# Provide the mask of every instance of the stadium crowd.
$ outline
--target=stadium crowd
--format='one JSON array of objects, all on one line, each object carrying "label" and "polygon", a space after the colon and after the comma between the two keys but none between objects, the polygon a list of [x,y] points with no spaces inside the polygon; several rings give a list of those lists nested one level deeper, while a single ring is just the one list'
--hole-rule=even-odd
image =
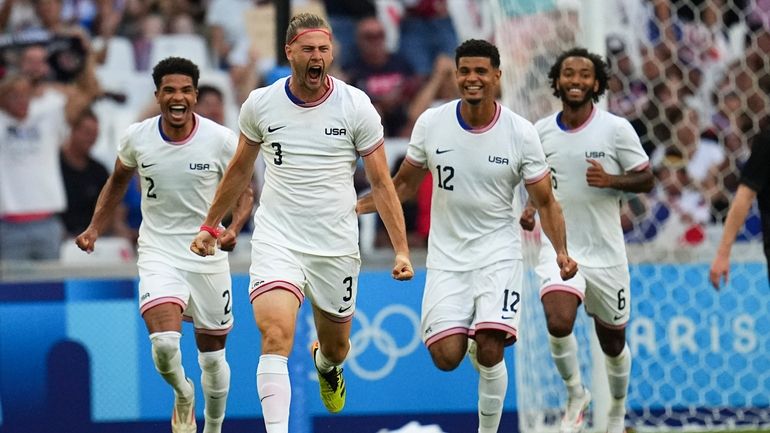
[{"label": "stadium crowd", "polygon": [[[287,68],[276,61],[274,34],[275,7],[270,0],[0,0],[0,132],[0,260],[42,260],[59,258],[58,243],[68,242],[88,224],[99,192],[115,160],[118,139],[128,125],[156,114],[149,69],[165,56],[182,54],[197,63],[202,72],[197,112],[236,130],[238,109],[251,90],[288,74]],[[610,25],[606,55],[612,72],[607,101],[609,111],[630,119],[652,161],[659,186],[651,193],[630,196],[624,207],[623,225],[627,242],[660,242],[670,246],[699,245],[709,236],[709,227],[721,226],[755,136],[768,125],[770,79],[770,2],[743,0],[614,0],[615,29]],[[309,10],[326,15],[334,31],[335,63],[331,74],[365,91],[381,115],[387,137],[407,139],[418,116],[427,108],[459,96],[454,81],[454,47],[469,37],[494,40],[491,3],[464,0],[293,0],[293,11]],[[410,244],[417,248],[426,245],[431,180],[428,175],[415,201],[404,203]],[[138,180],[132,184],[111,227],[111,235],[135,243],[140,220]],[[739,239],[754,239],[761,229],[756,207]],[[358,191],[369,187],[362,173],[355,178]],[[376,244],[385,246],[388,236],[377,236]]]}]

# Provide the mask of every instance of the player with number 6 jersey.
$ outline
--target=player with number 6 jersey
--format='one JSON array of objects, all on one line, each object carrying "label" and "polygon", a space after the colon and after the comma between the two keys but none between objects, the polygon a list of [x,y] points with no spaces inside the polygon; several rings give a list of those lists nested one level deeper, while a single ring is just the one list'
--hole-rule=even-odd
[{"label": "player with number 6 jersey", "polygon": [[[625,403],[631,366],[631,355],[625,343],[625,326],[629,319],[631,301],[630,282],[625,247],[620,221],[620,206],[625,192],[649,192],[653,186],[653,177],[647,157],[635,132],[628,121],[598,108],[594,104],[607,88],[607,67],[602,58],[580,47],[562,52],[551,68],[548,76],[555,96],[562,100],[562,110],[535,123],[554,181],[554,193],[562,206],[567,227],[569,251],[580,265],[579,273],[570,282],[558,279],[558,270],[552,263],[553,256],[549,242],[543,242],[536,271],[541,282],[540,294],[547,321],[551,354],[568,391],[567,405],[560,426],[560,433],[578,433],[584,429],[584,415],[591,400],[590,392],[582,386],[577,355],[577,342],[572,332],[578,306],[583,303],[588,314],[594,318],[596,333],[605,357],[611,397],[607,433],[622,433],[624,429]],[[523,228],[533,230],[535,209],[529,206],[523,212],[520,220]]]},{"label": "player with number 6 jersey", "polygon": [[[468,351],[480,375],[478,409],[480,433],[496,433],[499,427],[507,386],[507,369],[503,359],[504,347],[516,341],[523,273],[519,231],[515,224],[513,204],[515,187],[522,181],[543,213],[545,233],[552,239],[558,257],[553,263],[561,269],[563,278],[572,278],[578,266],[567,254],[564,223],[559,206],[552,194],[549,171],[533,125],[495,101],[501,75],[499,50],[487,41],[467,40],[456,49],[456,82],[462,98],[425,111],[416,121],[405,159],[394,179],[399,196],[403,200],[414,196],[425,175],[430,172],[433,179],[433,189],[427,263],[428,269],[422,303],[421,324],[422,337],[437,368],[446,371],[456,369]],[[359,199],[359,213],[374,211],[369,196]]]}]

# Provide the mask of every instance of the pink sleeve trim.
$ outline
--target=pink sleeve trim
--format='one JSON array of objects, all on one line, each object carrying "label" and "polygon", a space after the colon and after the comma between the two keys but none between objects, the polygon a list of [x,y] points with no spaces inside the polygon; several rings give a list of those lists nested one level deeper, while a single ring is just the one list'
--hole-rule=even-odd
[{"label": "pink sleeve trim", "polygon": [[417,162],[407,155],[405,158],[405,161],[411,165],[418,168],[425,168],[425,165]]},{"label": "pink sleeve trim", "polygon": [[384,138],[381,138],[378,142],[368,148],[364,149],[363,151],[359,151],[359,155],[363,157],[367,156],[371,154],[384,144]]},{"label": "pink sleeve trim", "polygon": [[636,172],[645,170],[646,169],[650,166],[650,162],[651,161],[647,160],[635,166],[628,170],[626,171],[632,171]]},{"label": "pink sleeve trim", "polygon": [[525,184],[530,185],[538,182],[547,176],[550,172],[548,168],[546,168],[542,173],[532,178],[526,179],[525,180]]}]

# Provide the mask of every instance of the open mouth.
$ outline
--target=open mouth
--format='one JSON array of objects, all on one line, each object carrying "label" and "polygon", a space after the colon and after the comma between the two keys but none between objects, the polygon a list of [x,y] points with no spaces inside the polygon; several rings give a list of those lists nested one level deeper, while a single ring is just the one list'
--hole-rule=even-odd
[{"label": "open mouth", "polygon": [[320,66],[311,66],[308,70],[308,75],[309,79],[313,82],[317,82],[320,81],[321,76],[323,72],[323,68]]},{"label": "open mouth", "polygon": [[169,113],[172,119],[175,120],[180,121],[184,120],[184,117],[187,111],[187,107],[183,105],[179,104],[174,104],[169,106]]}]

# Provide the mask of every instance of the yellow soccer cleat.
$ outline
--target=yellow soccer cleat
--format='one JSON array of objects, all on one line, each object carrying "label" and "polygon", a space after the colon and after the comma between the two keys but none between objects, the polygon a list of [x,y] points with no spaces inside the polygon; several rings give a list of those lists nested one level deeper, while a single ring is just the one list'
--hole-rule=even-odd
[{"label": "yellow soccer cleat", "polygon": [[[344,378],[342,374],[343,369],[336,365],[333,369],[326,373],[319,372],[316,366],[319,383],[321,398],[324,405],[329,412],[334,413],[340,412],[344,408],[345,402],[346,388]],[[318,341],[315,341],[311,348],[311,354],[313,358],[313,363],[315,367],[315,355],[320,346]]]}]

